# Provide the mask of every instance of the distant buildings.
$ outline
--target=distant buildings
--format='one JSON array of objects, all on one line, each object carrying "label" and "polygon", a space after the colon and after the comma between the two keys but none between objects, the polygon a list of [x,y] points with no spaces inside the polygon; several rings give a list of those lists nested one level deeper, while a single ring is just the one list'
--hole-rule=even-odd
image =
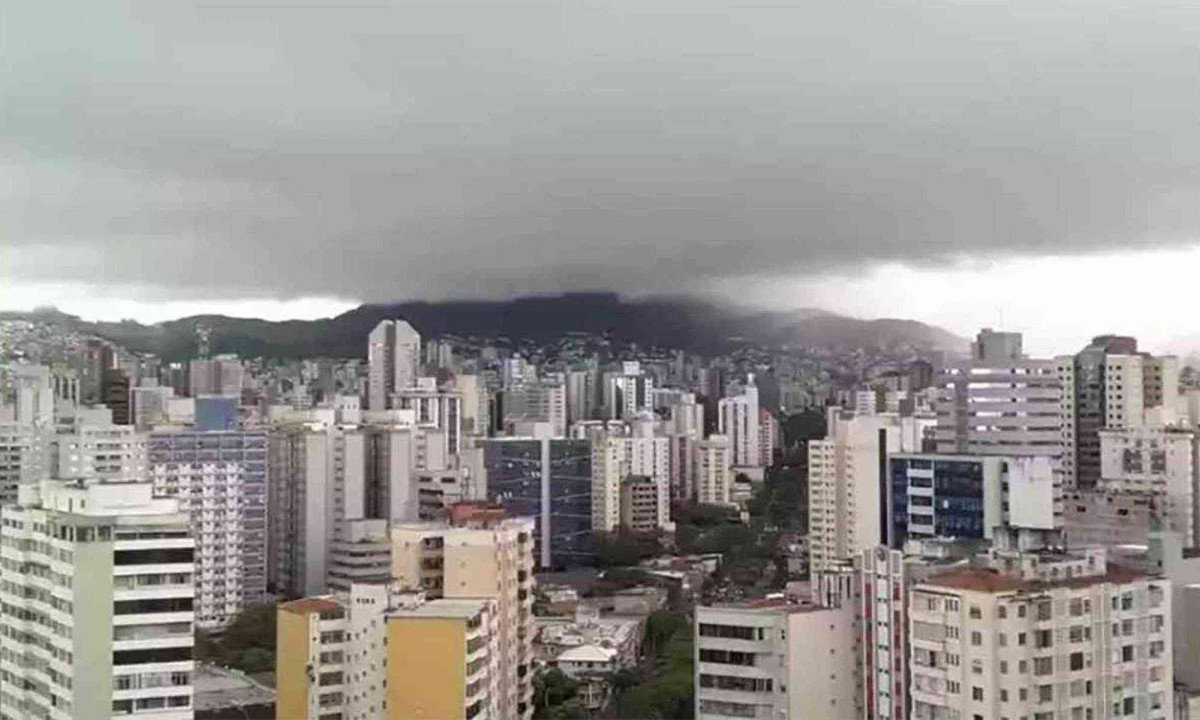
[{"label": "distant buildings", "polygon": [[752,375],[747,385],[743,388],[740,395],[722,398],[718,403],[718,432],[729,438],[732,454],[732,463],[734,467],[761,467],[763,458],[760,454],[760,419],[757,388],[754,384]]},{"label": "distant buildings", "polygon": [[368,336],[368,351],[367,408],[371,410],[389,409],[389,400],[393,394],[414,384],[420,372],[421,337],[409,323],[403,320],[386,320],[379,323]]},{"label": "distant buildings", "polygon": [[188,396],[194,398],[204,395],[215,395],[240,397],[243,384],[244,370],[242,364],[235,358],[222,357],[214,359],[201,359],[191,360],[188,365]]}]

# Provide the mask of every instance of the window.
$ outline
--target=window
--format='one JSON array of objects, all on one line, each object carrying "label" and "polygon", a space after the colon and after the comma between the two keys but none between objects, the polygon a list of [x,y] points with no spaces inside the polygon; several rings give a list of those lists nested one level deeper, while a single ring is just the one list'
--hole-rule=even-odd
[{"label": "window", "polygon": [[980,607],[976,605],[971,605],[969,608],[969,617],[972,619],[980,619],[982,615]]},{"label": "window", "polygon": [[971,644],[974,646],[978,646],[982,644],[982,633],[978,631],[972,631],[971,636]]},{"label": "window", "polygon": [[753,627],[712,624],[705,624],[701,623],[699,627],[699,634],[703,637],[712,637],[747,640],[754,640],[756,636]]},{"label": "window", "polygon": [[1007,661],[1000,661],[999,668],[1000,674],[1008,674],[1008,665]]},{"label": "window", "polygon": [[973,686],[972,689],[972,700],[977,701],[984,701],[984,692],[981,687]]},{"label": "window", "polygon": [[1037,606],[1037,614],[1036,619],[1040,621],[1052,619],[1052,603],[1049,601],[1040,601]]},{"label": "window", "polygon": [[1005,619],[1007,616],[1007,609],[1005,605],[1000,605],[997,609],[997,615],[999,619]]},{"label": "window", "polygon": [[1053,642],[1053,631],[1047,629],[1035,631],[1035,647],[1040,648],[1048,648],[1052,646]]},{"label": "window", "polygon": [[1017,636],[1019,646],[1023,646],[1026,645],[1026,633],[1020,632]]},{"label": "window", "polygon": [[1040,657],[1034,659],[1034,676],[1044,676],[1052,674],[1053,670],[1053,657]]},{"label": "window", "polygon": [[708,649],[701,649],[699,652],[699,661],[704,662],[749,666],[753,666],[755,659],[754,653]]},{"label": "window", "polygon": [[1051,702],[1053,699],[1053,685],[1038,685],[1038,698],[1039,702]]},{"label": "window", "polygon": [[1070,654],[1069,659],[1069,667],[1071,671],[1082,670],[1084,667],[1084,656],[1082,652],[1075,652]]},{"label": "window", "polygon": [[1121,662],[1132,662],[1134,658],[1134,647],[1131,645],[1124,645],[1121,650]]}]

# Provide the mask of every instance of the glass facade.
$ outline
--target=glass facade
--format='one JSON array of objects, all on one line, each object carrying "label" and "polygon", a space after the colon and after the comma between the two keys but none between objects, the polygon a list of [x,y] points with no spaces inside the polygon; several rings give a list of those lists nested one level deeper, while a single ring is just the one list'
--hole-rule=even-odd
[{"label": "glass facade", "polygon": [[[488,499],[501,505],[513,516],[535,518],[535,558],[543,569],[562,569],[590,565],[594,559],[591,550],[591,450],[589,441],[569,439],[505,439],[488,441],[485,445],[485,461],[488,477]],[[542,540],[547,534],[549,538],[548,555],[543,553]],[[549,533],[541,530],[548,523]],[[543,441],[547,446],[543,456]]]},{"label": "glass facade", "polygon": [[889,511],[888,544],[892,549],[901,549],[909,538],[945,538],[984,539],[984,460],[927,457],[894,457],[890,459],[891,494]]}]

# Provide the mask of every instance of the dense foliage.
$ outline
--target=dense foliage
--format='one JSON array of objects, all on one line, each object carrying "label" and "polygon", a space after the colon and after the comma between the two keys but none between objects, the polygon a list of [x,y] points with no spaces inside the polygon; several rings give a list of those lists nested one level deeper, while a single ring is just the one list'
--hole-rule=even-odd
[{"label": "dense foliage", "polygon": [[248,673],[266,672],[274,669],[276,637],[276,609],[274,603],[259,603],[246,606],[219,636],[197,628],[195,642],[195,653],[198,660],[235,668]]}]

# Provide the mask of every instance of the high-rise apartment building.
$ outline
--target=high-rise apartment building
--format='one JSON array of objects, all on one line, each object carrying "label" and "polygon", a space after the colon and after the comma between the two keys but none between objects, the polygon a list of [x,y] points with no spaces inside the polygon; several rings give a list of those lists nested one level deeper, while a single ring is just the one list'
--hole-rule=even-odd
[{"label": "high-rise apartment building", "polygon": [[156,495],[178,499],[181,511],[188,514],[195,545],[196,622],[199,627],[218,628],[223,626],[248,604],[259,601],[265,596],[267,587],[267,438],[264,432],[208,431],[189,429],[174,429],[155,432],[149,436],[149,475]]},{"label": "high-rise apartment building", "polygon": [[632,532],[643,533],[657,532],[660,528],[659,505],[660,507],[661,489],[659,483],[652,478],[643,476],[629,476],[621,483],[620,494],[620,527]]},{"label": "high-rise apartment building", "polygon": [[19,489],[21,485],[35,484],[48,477],[51,470],[51,456],[52,430],[26,423],[0,423],[0,505],[16,503]]},{"label": "high-rise apartment building", "polygon": [[1064,443],[1071,452],[1063,456],[1067,482],[1086,489],[1095,487],[1101,478],[1101,448],[1099,432],[1103,429],[1117,429],[1133,427],[1144,423],[1146,409],[1162,408],[1163,420],[1174,414],[1178,393],[1178,360],[1173,357],[1155,357],[1138,352],[1136,338],[1120,336],[1097,336],[1089,345],[1074,356],[1059,359],[1059,374],[1063,377],[1064,393],[1062,406]]},{"label": "high-rise apartment building", "polygon": [[436,377],[419,377],[411,385],[396,391],[390,398],[390,407],[414,411],[416,424],[421,427],[437,428],[442,434],[443,452],[448,455],[457,454],[461,449],[463,396],[454,386],[438,387]]},{"label": "high-rise apartment building", "polygon": [[313,595],[327,592],[330,544],[341,537],[344,521],[365,518],[367,503],[366,463],[364,435],[353,428],[314,422],[286,424],[273,428],[270,434],[268,459],[272,478],[268,486],[268,586],[275,592],[287,595]]},{"label": "high-rise apartment building", "polygon": [[718,432],[730,439],[733,467],[760,467],[762,463],[760,452],[760,421],[758,391],[751,376],[749,383],[742,390],[740,395],[723,398],[718,402]]},{"label": "high-rise apartment building", "polygon": [[666,529],[670,522],[671,455],[669,438],[655,434],[656,424],[652,417],[641,417],[625,425],[624,434],[606,433],[595,436],[592,441],[592,498],[591,505],[593,530],[611,532],[620,525],[621,483],[630,476],[643,476],[652,478],[658,486],[658,527]]},{"label": "high-rise apartment building", "polygon": [[594,556],[591,549],[593,522],[592,508],[593,462],[592,445],[586,440],[545,437],[489,438],[482,443],[486,470],[488,499],[503,506],[510,516],[534,518],[534,557],[539,568],[566,569],[590,564]]},{"label": "high-rise apartment building", "polygon": [[1101,465],[1101,476],[1096,489],[1108,495],[1123,495],[1147,500],[1152,506],[1159,525],[1164,529],[1182,533],[1187,546],[1194,547],[1200,535],[1200,517],[1195,510],[1200,470],[1197,466],[1197,454],[1200,450],[1194,430],[1181,427],[1142,424],[1132,427],[1099,430]]},{"label": "high-rise apartment building", "polygon": [[490,720],[499,717],[495,701],[500,692],[497,686],[496,603],[490,598],[427,599],[422,592],[403,592],[386,582],[354,583],[342,594],[304,598],[279,605],[277,613],[277,717],[281,720],[320,720],[331,717],[361,720]]},{"label": "high-rise apartment building", "polygon": [[560,382],[545,380],[540,381],[530,380],[504,390],[503,405],[504,419],[506,426],[513,422],[545,422],[550,424],[552,435],[556,437],[566,437],[568,425],[567,392],[566,386]]},{"label": "high-rise apartment building", "polygon": [[886,544],[895,550],[903,549],[907,541],[937,539],[990,540],[997,528],[1013,525],[1040,530],[1062,529],[1063,523],[1063,490],[1050,458],[1041,457],[1012,457],[918,453],[895,453],[888,456],[890,491],[885,499],[887,510]]},{"label": "high-rise apartment building", "polygon": [[421,336],[406,320],[382,320],[368,335],[368,376],[367,407],[371,410],[389,409],[389,400],[393,394],[414,384],[419,374]]},{"label": "high-rise apartment building", "polygon": [[829,408],[827,439],[810,441],[808,445],[809,491],[809,539],[810,565],[815,570],[820,570],[831,564],[857,556],[865,549],[882,544],[886,535],[888,497],[887,458],[889,454],[919,448],[905,447],[902,430],[905,418],[889,414],[862,416],[835,408]]},{"label": "high-rise apartment building", "polygon": [[699,504],[732,505],[732,495],[733,475],[731,471],[732,463],[732,451],[728,438],[722,435],[712,435],[702,440],[698,439],[690,443],[690,481],[692,489],[691,495]]},{"label": "high-rise apartment building", "polygon": [[912,718],[1105,718],[1128,717],[1165,720],[1171,713],[1172,671],[1171,590],[1167,581],[1108,563],[1103,549],[1074,552],[1033,548],[1025,552],[993,551],[992,567],[961,567],[939,573],[916,585],[908,596]]},{"label": "high-rise apartment building", "polygon": [[391,530],[393,575],[402,587],[423,589],[430,598],[490,598],[496,601],[496,647],[495,658],[497,695],[495,699],[496,717],[528,720],[532,715],[533,566],[533,543],[534,521],[529,518],[507,518],[488,509],[465,505],[453,510],[448,524],[419,523],[394,525]]},{"label": "high-rise apartment building", "polygon": [[145,481],[149,462],[146,435],[137,432],[132,426],[112,424],[106,412],[96,419],[83,415],[75,426],[60,432],[53,437],[52,477],[123,482]]},{"label": "high-rise apartment building", "polygon": [[598,381],[598,373],[592,369],[569,370],[566,375],[566,399],[568,419],[568,425],[584,420],[593,419],[597,405],[596,401]]},{"label": "high-rise apartment building", "polygon": [[605,416],[610,419],[631,419],[640,411],[649,407],[650,392],[654,387],[654,381],[652,377],[644,373],[638,361],[625,361],[619,371],[608,372],[604,374],[603,401]]},{"label": "high-rise apartment building", "polygon": [[695,621],[695,677],[696,719],[701,720],[732,718],[853,718],[858,716],[857,657],[854,607],[848,602],[833,607],[796,603],[781,599],[763,599],[738,605],[697,607]]},{"label": "high-rise apartment building", "polygon": [[1057,361],[1050,359],[1033,359],[1022,356],[1020,333],[996,333],[986,329],[977,336],[972,360],[942,369],[937,376],[937,413],[936,444],[938,452],[1017,456],[1045,456],[1060,460],[1063,453],[1062,414],[1063,379],[1060,375]]},{"label": "high-rise apartment building", "polygon": [[211,359],[194,359],[188,363],[188,396],[194,398],[204,395],[214,395],[240,397],[244,376],[244,369],[240,361],[234,357],[222,357]]},{"label": "high-rise apartment building", "polygon": [[89,719],[133,714],[158,720],[190,720],[193,716],[193,545],[186,515],[178,512],[177,500],[153,497],[149,482],[108,482],[67,477],[22,487],[19,504],[0,506],[0,559],[4,580],[0,587],[0,599],[5,611],[0,619],[0,717],[13,720],[28,718]]}]

